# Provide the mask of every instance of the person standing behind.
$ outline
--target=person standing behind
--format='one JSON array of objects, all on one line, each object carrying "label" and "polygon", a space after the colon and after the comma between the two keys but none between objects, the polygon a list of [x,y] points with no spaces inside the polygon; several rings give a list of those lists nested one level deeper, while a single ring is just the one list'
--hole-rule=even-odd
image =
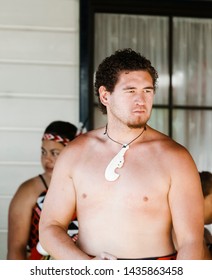
[{"label": "person standing behind", "polygon": [[[62,152],[56,163],[53,175],[40,220],[40,241],[43,248],[55,259],[72,259],[76,260],[105,259],[111,260],[120,259],[180,259],[184,260],[203,259],[203,230],[204,226],[203,213],[203,198],[198,170],[189,152],[182,146],[160,132],[150,127],[147,123],[150,118],[158,75],[150,61],[140,54],[131,49],[117,50],[112,56],[105,58],[98,68],[95,77],[95,90],[103,113],[107,113],[107,125],[81,135]],[[79,233],[77,243],[73,242],[66,233],[70,219],[76,210],[79,224]],[[176,253],[171,234],[173,228],[175,232],[180,249]]]},{"label": "person standing behind", "polygon": [[[208,250],[206,250],[206,254],[211,260],[212,258],[212,233],[209,229],[209,225],[211,228],[212,224],[212,173],[207,171],[201,171],[203,172],[199,172],[201,181],[202,188],[204,199],[204,225],[205,223],[204,235],[205,243]],[[209,255],[208,253],[209,251]]]},{"label": "person standing behind", "polygon": [[[36,247],[39,241],[38,232],[38,226],[43,203],[50,183],[54,166],[59,155],[66,145],[76,137],[77,127],[69,122],[61,121],[54,121],[48,125],[44,132],[42,139],[41,152],[41,163],[44,170],[44,173],[29,179],[21,184],[11,201],[9,208],[8,223],[8,248],[7,259],[17,260],[32,259],[44,259],[49,257],[44,257],[38,252]],[[76,227],[73,223],[70,228]]]}]

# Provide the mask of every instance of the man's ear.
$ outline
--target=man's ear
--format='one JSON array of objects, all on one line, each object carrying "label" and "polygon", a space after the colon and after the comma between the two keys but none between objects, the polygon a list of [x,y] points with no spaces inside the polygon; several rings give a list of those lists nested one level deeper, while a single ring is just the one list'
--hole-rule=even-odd
[{"label": "man's ear", "polygon": [[106,90],[105,86],[100,86],[99,91],[99,97],[102,104],[106,106],[108,103],[108,96],[111,94]]}]

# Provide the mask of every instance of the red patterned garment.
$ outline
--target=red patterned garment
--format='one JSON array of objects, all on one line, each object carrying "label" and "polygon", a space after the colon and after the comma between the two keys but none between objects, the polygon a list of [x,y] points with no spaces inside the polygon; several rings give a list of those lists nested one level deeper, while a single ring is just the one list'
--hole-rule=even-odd
[{"label": "red patterned garment", "polygon": [[[31,221],[30,237],[29,239],[27,248],[29,255],[28,259],[31,260],[46,260],[50,259],[50,256],[44,256],[39,253],[36,248],[37,245],[39,241],[39,222],[42,209],[46,194],[48,189],[46,183],[41,175],[39,175],[46,188],[46,190],[41,193],[38,198],[33,210]],[[78,222],[75,214],[69,226],[68,231],[69,236],[71,237],[74,242],[76,242],[78,235]]]}]

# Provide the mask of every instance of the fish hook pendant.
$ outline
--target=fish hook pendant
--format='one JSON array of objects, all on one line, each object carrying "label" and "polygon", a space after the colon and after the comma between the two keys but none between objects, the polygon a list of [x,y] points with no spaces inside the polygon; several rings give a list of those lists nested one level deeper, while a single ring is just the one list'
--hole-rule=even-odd
[{"label": "fish hook pendant", "polygon": [[126,152],[129,148],[129,145],[123,145],[122,149],[118,152],[118,153],[110,162],[107,167],[105,171],[105,177],[107,181],[114,181],[120,176],[119,174],[115,172],[116,168],[121,168],[123,166],[124,162],[124,156]]}]

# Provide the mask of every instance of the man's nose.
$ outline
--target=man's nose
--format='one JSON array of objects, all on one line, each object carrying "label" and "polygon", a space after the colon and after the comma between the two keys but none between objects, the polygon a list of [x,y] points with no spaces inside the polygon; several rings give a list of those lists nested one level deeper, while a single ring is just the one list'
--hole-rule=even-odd
[{"label": "man's nose", "polygon": [[140,93],[136,95],[135,98],[135,103],[138,105],[143,105],[145,102],[145,96],[141,93]]}]

